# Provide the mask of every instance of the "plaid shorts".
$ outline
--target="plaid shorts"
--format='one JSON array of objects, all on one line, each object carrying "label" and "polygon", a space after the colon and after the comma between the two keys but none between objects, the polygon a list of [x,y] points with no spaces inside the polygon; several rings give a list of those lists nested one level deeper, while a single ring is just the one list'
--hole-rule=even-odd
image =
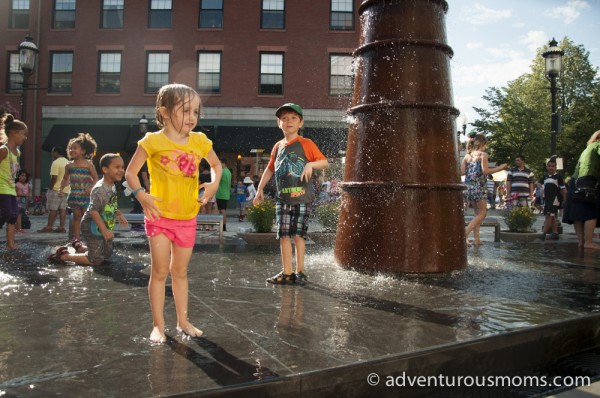
[{"label": "plaid shorts", "polygon": [[309,204],[297,204],[293,205],[277,202],[276,207],[277,240],[283,237],[290,237],[297,236],[305,239],[307,234],[309,217],[310,217],[310,208]]}]

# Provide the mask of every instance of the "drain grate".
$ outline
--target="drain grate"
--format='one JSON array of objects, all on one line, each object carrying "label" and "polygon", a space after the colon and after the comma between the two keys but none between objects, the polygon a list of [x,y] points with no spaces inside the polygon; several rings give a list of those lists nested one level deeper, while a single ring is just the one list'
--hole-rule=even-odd
[{"label": "drain grate", "polygon": [[600,347],[591,351],[582,353],[562,359],[557,366],[563,370],[567,375],[581,375],[588,376],[591,378],[600,378]]},{"label": "drain grate", "polygon": [[511,390],[515,397],[534,398],[542,397],[570,390],[580,386],[588,380],[591,383],[600,379],[600,346],[596,348],[568,356],[560,359],[538,371],[530,374],[543,378],[547,381],[553,381],[557,377],[569,385],[553,385],[534,387],[515,388]]},{"label": "drain grate", "polygon": [[[529,377],[529,384],[539,383],[541,385],[513,386],[498,386],[494,388],[486,387],[463,388],[436,390],[426,395],[416,395],[431,398],[515,398],[540,398],[566,391],[581,386],[583,381],[582,377],[588,377],[591,383],[600,379],[600,347],[599,347],[562,358],[540,369],[534,370],[523,370],[510,376],[512,381],[518,380],[525,383],[525,379]],[[550,385],[558,376],[561,381],[571,383],[579,381],[578,385],[558,386]]]}]

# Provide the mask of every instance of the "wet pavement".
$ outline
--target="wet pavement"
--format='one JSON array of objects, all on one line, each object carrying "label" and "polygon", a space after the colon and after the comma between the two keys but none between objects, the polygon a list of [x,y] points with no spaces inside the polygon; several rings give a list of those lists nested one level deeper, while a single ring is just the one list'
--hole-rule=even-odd
[{"label": "wet pavement", "polygon": [[[331,248],[316,244],[308,245],[306,267],[310,282],[305,286],[270,286],[264,280],[281,269],[277,246],[247,246],[237,235],[237,228],[247,228],[250,224],[229,221],[224,245],[219,245],[217,233],[200,232],[189,269],[189,297],[190,319],[206,333],[204,338],[190,339],[175,330],[175,310],[169,285],[165,308],[168,344],[153,345],[147,340],[152,324],[147,295],[150,259],[145,238],[141,232],[118,230],[116,252],[108,265],[97,267],[51,265],[46,259],[56,246],[65,243],[66,234],[28,232],[19,236],[20,251],[0,253],[0,396],[12,397],[83,396],[166,396],[190,393],[194,396],[338,396],[337,386],[349,385],[344,375],[361,378],[363,386],[354,390],[362,397],[368,372],[360,366],[401,359],[468,344],[492,344],[516,332],[526,331],[533,341],[541,340],[541,327],[590,318],[593,326],[600,311],[600,252],[579,252],[571,226],[565,225],[560,241],[525,244],[493,243],[493,228],[481,229],[485,245],[468,249],[469,265],[465,270],[445,275],[409,275],[398,277],[362,274],[335,265]],[[44,225],[47,216],[33,216],[32,232]],[[371,389],[373,396],[401,393],[398,389],[383,391],[380,387]],[[591,341],[597,343],[598,329],[593,329]],[[427,368],[436,369],[438,362],[431,360]]]}]

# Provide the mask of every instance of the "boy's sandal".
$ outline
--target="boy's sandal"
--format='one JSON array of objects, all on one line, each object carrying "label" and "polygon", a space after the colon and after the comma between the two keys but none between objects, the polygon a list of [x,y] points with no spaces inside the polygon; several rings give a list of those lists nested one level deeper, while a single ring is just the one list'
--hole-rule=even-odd
[{"label": "boy's sandal", "polygon": [[268,283],[281,285],[290,284],[294,284],[295,282],[295,274],[285,274],[281,271],[280,273],[266,280]]},{"label": "boy's sandal", "polygon": [[295,282],[299,284],[305,284],[308,280],[307,275],[302,272],[296,272],[295,275]]},{"label": "boy's sandal", "polygon": [[74,248],[77,253],[79,253],[80,248],[83,246],[83,242],[77,239],[74,239],[69,242],[70,246]]},{"label": "boy's sandal", "polygon": [[72,238],[67,244],[73,248],[74,249],[78,249],[84,244],[78,239]]},{"label": "boy's sandal", "polygon": [[60,246],[56,251],[56,252],[48,257],[48,260],[53,263],[58,264],[62,263],[61,256],[69,253],[68,248],[64,246]]},{"label": "boy's sandal", "polygon": [[49,227],[45,226],[47,227],[45,227],[41,229],[37,230],[37,232],[42,233],[46,233],[53,232],[53,229]]},{"label": "boy's sandal", "polygon": [[61,227],[59,227],[55,228],[52,232],[59,233],[65,233],[66,231],[66,229]]}]

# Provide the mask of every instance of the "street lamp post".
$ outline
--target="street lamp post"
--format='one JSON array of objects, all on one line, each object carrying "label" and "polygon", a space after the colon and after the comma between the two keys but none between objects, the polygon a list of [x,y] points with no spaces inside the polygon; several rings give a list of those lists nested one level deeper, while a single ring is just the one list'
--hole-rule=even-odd
[{"label": "street lamp post", "polygon": [[556,154],[556,138],[561,128],[561,117],[556,108],[556,95],[557,91],[556,82],[556,78],[560,75],[562,64],[562,56],[564,55],[564,51],[560,48],[554,38],[549,43],[549,48],[541,54],[545,60],[545,72],[547,77],[550,81],[551,103],[551,130],[550,157],[557,155]]},{"label": "street lamp post", "polygon": [[240,179],[241,175],[241,168],[242,156],[243,155],[239,154],[237,156],[237,179]]},{"label": "street lamp post", "polygon": [[259,173],[259,157],[264,151],[264,149],[251,149],[250,153],[255,153],[256,155],[255,174],[258,175]]},{"label": "street lamp post", "polygon": [[467,115],[463,114],[461,117],[462,126],[462,131],[460,130],[457,131],[458,141],[459,155],[463,148],[463,144],[460,139],[461,134],[466,137],[466,132],[468,121]]},{"label": "street lamp post", "polygon": [[22,81],[21,106],[21,120],[26,123],[27,92],[29,88],[28,80],[34,70],[36,61],[36,57],[39,51],[31,36],[27,35],[22,43],[18,46],[19,54],[19,66],[23,76]]}]

